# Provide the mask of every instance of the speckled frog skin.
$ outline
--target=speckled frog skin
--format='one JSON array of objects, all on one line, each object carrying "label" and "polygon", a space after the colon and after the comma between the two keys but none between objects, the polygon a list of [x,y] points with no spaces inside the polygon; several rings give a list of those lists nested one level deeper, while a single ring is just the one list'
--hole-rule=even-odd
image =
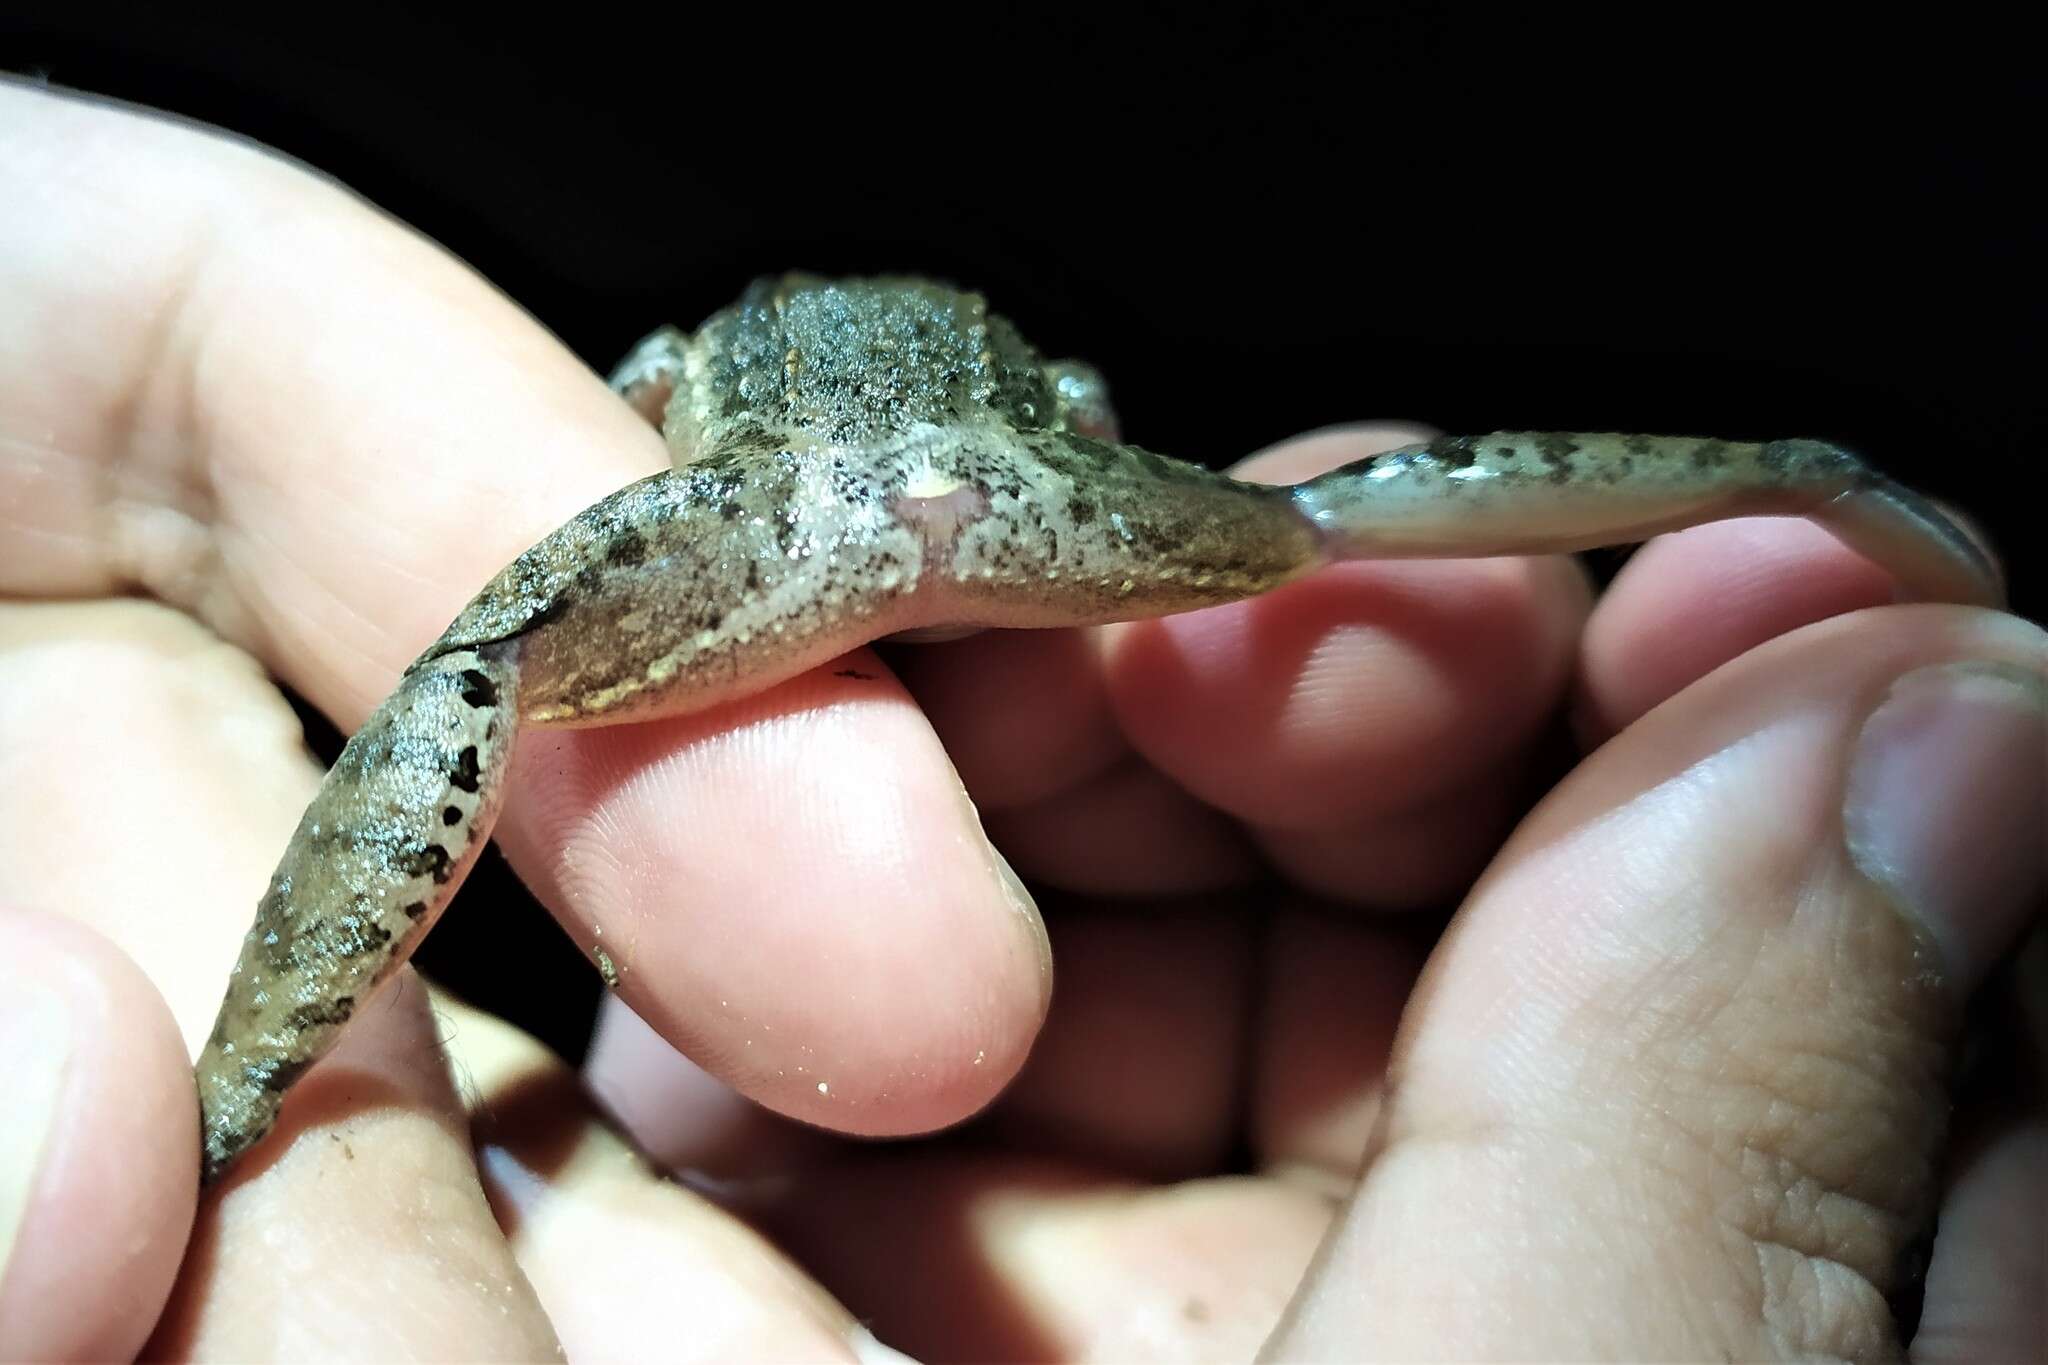
[{"label": "speckled frog skin", "polygon": [[1811,515],[1927,599],[1997,602],[1997,575],[1972,542],[1925,502],[1823,442],[1510,433],[1445,439],[1361,461],[1297,486],[1254,486],[1120,443],[1101,379],[1082,364],[1047,362],[979,296],[912,279],[833,281],[791,276],[760,282],[691,335],[664,328],[643,342],[612,377],[615,390],[661,427],[675,464],[594,504],[502,570],[423,653],[344,750],[301,822],[261,903],[197,1070],[209,1183],[270,1129],[284,1093],[420,942],[490,835],[515,738],[528,726],[604,724],[690,711],[764,688],[882,635],[936,637],[982,627],[1070,626],[1168,614],[1256,595],[1341,558],[1569,552],[1737,514]]}]

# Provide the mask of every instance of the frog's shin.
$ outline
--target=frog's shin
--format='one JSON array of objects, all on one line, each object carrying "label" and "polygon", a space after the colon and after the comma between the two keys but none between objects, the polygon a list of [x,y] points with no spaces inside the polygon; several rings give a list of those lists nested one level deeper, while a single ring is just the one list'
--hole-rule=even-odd
[{"label": "frog's shin", "polygon": [[1314,524],[1329,558],[1452,557],[1569,552],[1622,543],[1723,518],[1776,515],[1806,517],[1894,575],[1908,598],[1998,606],[2003,604],[2003,581],[1991,558],[1939,508],[1880,474],[1850,452],[1817,440],[1782,440],[1763,443],[1615,434],[1503,432],[1481,437],[1452,437],[1378,454],[1293,487],[1294,505]]},{"label": "frog's shin", "polygon": [[274,1124],[283,1094],[303,1071],[329,1048],[347,1021],[411,954],[486,842],[500,806],[505,768],[516,732],[518,668],[513,644],[459,650],[420,662],[347,745],[312,802],[270,884],[243,945],[215,1026],[196,1066],[202,1118],[203,1182],[211,1184]]}]

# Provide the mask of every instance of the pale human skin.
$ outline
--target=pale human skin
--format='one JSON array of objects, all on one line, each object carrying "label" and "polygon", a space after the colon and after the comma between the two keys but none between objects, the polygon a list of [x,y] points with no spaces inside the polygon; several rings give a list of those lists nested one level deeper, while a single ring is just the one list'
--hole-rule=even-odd
[{"label": "pale human skin", "polygon": [[[2041,1324],[1986,1288],[2029,1281],[2028,1243],[2000,1215],[2038,1206],[2037,1116],[1986,1129],[1952,1182],[1933,1174],[1951,1009],[2025,930],[2039,903],[1996,837],[2030,788],[1999,774],[2020,743],[1952,743],[1968,779],[1921,804],[1975,812],[1914,932],[1828,833],[1855,738],[1895,680],[1962,663],[1991,681],[2041,670],[2040,632],[1993,611],[1887,607],[1896,585],[1801,523],[1735,523],[1658,541],[1598,603],[1560,560],[1343,565],[1252,603],[1104,632],[994,633],[910,658],[914,707],[878,658],[858,653],[743,704],[680,720],[546,734],[516,768],[499,837],[583,945],[608,944],[633,1009],[743,1092],[811,1122],[873,1134],[923,1132],[987,1108],[977,1144],[848,1145],[742,1107],[616,1009],[584,1078],[452,1003],[433,1016],[408,971],[290,1097],[279,1133],[202,1203],[194,1251],[172,1289],[198,1168],[189,1072],[248,911],[315,780],[262,673],[176,613],[118,604],[10,610],[0,676],[6,723],[4,968],[85,1001],[72,1051],[87,1060],[0,1279],[0,1354],[130,1355],[170,1294],[151,1355],[297,1355],[842,1357],[863,1343],[844,1301],[885,1340],[937,1357],[1365,1356],[1676,1357],[1886,1353],[1882,1293],[1917,1206],[1942,1211],[1919,1358],[2019,1357]],[[7,590],[20,598],[101,595],[137,579],[259,655],[351,729],[495,566],[662,458],[621,404],[512,310],[436,253],[295,171],[180,129],[5,91],[0,185],[31,213],[5,218],[0,429],[56,479],[7,487],[43,540],[0,535]],[[1252,851],[1321,902],[1386,907],[1439,901],[1491,864],[1412,996],[1417,950],[1397,932],[1246,880]],[[1529,747],[1571,688],[1591,755],[1502,848]],[[1047,929],[992,868],[945,751],[1004,849],[1032,879],[1153,904],[1064,906],[1051,927],[1061,987],[1047,1015]],[[1291,444],[1239,472],[1290,481],[1417,437],[1362,428]],[[723,1175],[774,1244],[622,1150],[618,1126],[660,1163]],[[158,459],[207,470],[201,557],[181,560],[180,480],[151,481]],[[107,772],[122,773],[124,857],[105,857]],[[71,469],[90,488],[123,479],[119,519],[64,493]],[[176,295],[178,324],[124,351],[150,304]],[[787,839],[788,774],[802,772],[808,819]],[[1915,976],[1934,940],[1947,986]]]}]

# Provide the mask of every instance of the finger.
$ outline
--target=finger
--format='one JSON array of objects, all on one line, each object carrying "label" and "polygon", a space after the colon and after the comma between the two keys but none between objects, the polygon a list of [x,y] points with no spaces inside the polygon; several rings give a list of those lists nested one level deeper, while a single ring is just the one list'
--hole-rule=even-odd
[{"label": "finger", "polygon": [[1157,1188],[1138,1187],[1088,1166],[964,1149],[947,1152],[851,1151],[841,1164],[792,1183],[780,1197],[752,1203],[749,1213],[887,1342],[920,1358],[967,1360],[1239,1360],[1251,1358],[1310,1259],[1330,1217],[1331,1201],[1307,1189],[1240,1178],[1194,1181]]},{"label": "finger", "polygon": [[438,1005],[451,1023],[451,1048],[467,1080],[487,1191],[522,1268],[535,1286],[571,1360],[852,1360],[873,1349],[873,1338],[810,1277],[734,1216],[680,1185],[663,1179],[596,1117],[573,1074],[548,1049],[499,1021],[443,996]]},{"label": "finger", "polygon": [[[1264,599],[1119,629],[1108,665],[1112,699],[1136,747],[1197,793],[1265,829],[1325,829],[1443,797],[1523,742],[1560,687],[1564,653],[1584,616],[1583,579],[1566,560],[1548,559],[1342,565]],[[1383,424],[1321,432],[1260,453],[1233,472],[1255,481],[1293,481],[1416,439],[1419,429]]]},{"label": "finger", "polygon": [[8,892],[22,907],[78,920],[113,941],[148,974],[176,1019],[190,1055],[203,1043],[256,897],[316,780],[291,709],[241,652],[227,647],[187,617],[152,603],[111,601],[0,607],[0,743],[9,779],[0,783],[0,864],[9,870]]},{"label": "finger", "polygon": [[840,1140],[819,1129],[790,1122],[757,1106],[685,1056],[613,994],[603,999],[582,1070],[582,1080],[599,1109],[658,1169],[679,1174],[701,1173],[714,1181],[748,1181],[815,1164],[825,1153],[838,1151]]},{"label": "finger", "polygon": [[[0,744],[9,780],[0,783],[0,865],[20,877],[7,891],[34,909],[94,927],[122,945],[168,996],[187,1036],[165,1061],[168,1108],[142,1080],[118,1097],[81,1154],[131,1140],[153,1148],[132,1173],[187,1201],[197,1184],[196,1113],[190,1066],[237,945],[219,906],[251,904],[267,877],[280,818],[289,820],[315,777],[282,700],[240,653],[222,647],[190,619],[157,606],[121,602],[0,611]],[[487,1350],[511,1356],[553,1350],[552,1337],[504,1248],[474,1175],[460,1104],[449,1085],[432,1023],[416,994],[399,988],[365,1009],[350,1043],[307,1075],[284,1108],[279,1140],[202,1210],[198,1235],[152,1348],[160,1354],[278,1355],[289,1342],[383,1356]],[[106,1083],[130,1077],[152,1057],[151,1034],[131,1019],[111,1044],[135,1054],[104,1069]],[[98,1165],[77,1173],[115,1196],[130,1177]],[[102,1226],[74,1218],[63,1226],[64,1239],[88,1249]],[[294,1227],[293,1255],[278,1255],[277,1226]],[[176,1260],[182,1236],[151,1250]]]},{"label": "finger", "polygon": [[[0,418],[33,458],[0,471],[51,544],[72,546],[63,575],[0,558],[0,586],[88,592],[132,579],[249,645],[344,726],[356,723],[480,583],[580,507],[663,463],[661,443],[591,373],[505,300],[430,246],[326,184],[244,146],[136,115],[11,88],[0,91],[18,134],[0,146],[0,185],[23,187],[0,233],[0,280],[28,301],[0,322]],[[605,927],[655,965],[688,960],[693,973],[636,972],[633,998],[647,1016],[773,1105],[818,1121],[897,1130],[953,1120],[984,1103],[1015,1066],[1046,989],[1036,922],[961,802],[942,752],[891,688],[897,718],[862,741],[853,712],[804,724],[760,722],[733,744],[702,743],[704,728],[554,736],[528,743],[518,774],[561,782],[579,799],[509,800],[502,832],[521,872],[562,893],[552,904],[587,944]],[[676,828],[719,831],[671,880],[559,875],[608,856],[595,842],[657,848]],[[990,1009],[947,1014],[947,999],[900,988],[913,965],[894,945],[927,943],[938,918],[967,927],[946,983]],[[811,676],[766,705],[786,717],[864,706],[873,692]],[[708,1017],[705,941],[744,947],[746,960]],[[763,905],[782,921],[782,972],[765,974],[777,945],[732,933]],[[894,1050],[865,1072],[840,1071],[842,1041],[885,1037]],[[673,915],[675,898],[701,876],[719,913],[705,921]],[[791,816],[787,792],[813,791],[811,814],[844,817],[819,829]],[[210,490],[196,526],[175,490],[194,484]],[[131,344],[137,314],[159,319],[147,348]],[[69,168],[54,186],[32,175],[49,158]],[[112,479],[126,518],[93,501]],[[605,781],[618,770],[649,778],[626,792]],[[718,893],[745,875],[748,895],[728,904]],[[105,257],[122,263],[112,276],[80,266]]]},{"label": "finger", "polygon": [[851,677],[821,670],[738,704],[677,720],[591,732],[559,745],[545,734],[521,750],[528,797],[523,818],[502,834],[510,857],[603,967],[635,1013],[717,1075],[777,1111],[850,1132],[919,1132],[960,1119],[987,1104],[1025,1060],[1051,988],[1050,961],[1033,901],[991,845],[927,725],[877,662],[852,655]]},{"label": "finger", "polygon": [[1335,1193],[1352,1183],[1379,1103],[1394,1027],[1421,960],[1411,938],[1286,901],[1249,908],[1225,898],[1192,898],[1134,909],[1055,903],[1050,921],[1061,983],[1028,1066],[978,1129],[1023,1150],[1053,1150],[1123,1175],[1165,1180],[1193,1178],[1230,1165],[1248,1139],[1255,1169]]},{"label": "finger", "polygon": [[282,1357],[560,1359],[560,1348],[546,1314],[506,1243],[480,1185],[463,1114],[424,988],[408,968],[284,1100],[279,1134],[212,1191],[173,1300],[148,1348],[152,1358],[261,1359]]},{"label": "finger", "polygon": [[497,568],[584,505],[663,464],[659,441],[591,373],[500,295],[438,250],[334,186],[250,145],[146,113],[0,84],[0,184],[14,208],[0,224],[0,282],[11,302],[0,324],[0,502],[22,525],[0,539],[0,591],[71,596],[143,588],[253,650],[323,710],[353,727],[386,692],[399,671]]},{"label": "finger", "polygon": [[1332,828],[1260,828],[1253,833],[1268,862],[1298,888],[1334,901],[1394,912],[1445,907],[1471,884],[1513,823],[1537,795],[1521,754],[1508,754],[1496,770],[1484,772],[1453,791],[1402,810],[1360,818]]},{"label": "finger", "polygon": [[991,815],[988,828],[1011,860],[1034,880],[1070,891],[1106,896],[1191,894],[1239,885],[1252,876],[1258,866],[1246,839],[1232,822],[1144,763],[1126,763],[1074,789],[1023,808]]},{"label": "finger", "polygon": [[1579,694],[1575,702],[1575,726],[1587,748],[1596,745],[1689,683],[1767,640],[1825,618],[1894,601],[1895,585],[1885,572],[1810,521],[1788,518],[1749,518],[1715,523],[1655,538],[1632,556],[1603,595],[1587,624],[1581,646]]},{"label": "finger", "polygon": [[1387,1066],[1400,1016],[1422,965],[1424,948],[1419,935],[1308,908],[1286,908],[1274,918],[1261,968],[1247,1126],[1254,1157],[1262,1171],[1302,1180],[1337,1197],[1353,1184],[1386,1095]]},{"label": "finger", "polygon": [[1957,1009],[2041,897],[2047,640],[2011,617],[1943,608],[1898,608],[1846,617],[1781,638],[1688,690],[1604,747],[1517,831],[1437,952],[1405,1020],[1393,1067],[1393,1097],[1364,1183],[1275,1348],[1288,1355],[1883,1355],[1900,1349],[1887,1294],[1910,1292],[1899,1270],[1931,1214]]},{"label": "finger", "polygon": [[1060,1151],[1122,1174],[1164,1180],[1204,1175],[1225,1165],[1240,1135],[1257,954],[1256,924],[1239,907],[1193,899],[1126,911],[1099,904],[1067,906],[1052,921],[1062,983],[1030,1062],[989,1118],[989,1130],[1019,1149]]},{"label": "finger", "polygon": [[76,924],[46,915],[0,909],[0,1058],[5,1058],[6,1102],[0,1109],[0,1359],[128,1359],[140,1348],[169,1293],[194,1214],[198,1126],[187,1055],[161,998],[135,965],[102,938]]},{"label": "finger", "polygon": [[[1240,838],[1201,810],[1214,807],[1248,825],[1266,853],[1323,894],[1381,904],[1414,904],[1461,884],[1513,815],[1514,770],[1561,693],[1588,598],[1582,574],[1566,559],[1341,565],[1255,601],[1097,632],[1093,646],[1039,637],[933,648],[908,662],[913,690],[954,753],[1007,853],[1034,879],[1089,894],[1182,893],[1236,884],[1252,867]],[[1417,428],[1383,424],[1320,432],[1260,453],[1236,472],[1251,479],[1295,479],[1418,438]],[[1166,784],[1147,778],[1104,727],[1105,713]],[[1353,855],[1374,844],[1398,847],[1395,861]]]},{"label": "finger", "polygon": [[[971,793],[984,811],[1005,812],[1049,801],[1106,775],[1130,753],[1117,728],[1103,678],[1103,631],[988,631],[939,647],[905,647],[892,658],[944,742]],[[1375,424],[1307,435],[1251,456],[1236,472],[1263,482],[1307,478],[1355,457],[1361,450],[1393,448],[1429,436],[1423,429],[1399,424]]]},{"label": "finger", "polygon": [[2033,1288],[2048,1281],[2048,1224],[2040,1215],[2048,1206],[2048,918],[2040,918],[1996,997],[1979,1010],[1982,1055],[1969,1068],[1959,1107],[1959,1132],[1926,1279],[1925,1305],[1913,1341],[1913,1359],[1926,1364],[2028,1359],[2048,1336],[2048,1306]]},{"label": "finger", "polygon": [[893,652],[891,661],[944,743],[966,787],[984,812],[1006,812],[1058,797],[1107,773],[1128,758],[1129,750],[1116,727],[1101,680],[1098,633],[1074,630],[997,631],[984,632],[940,647],[910,646]]}]

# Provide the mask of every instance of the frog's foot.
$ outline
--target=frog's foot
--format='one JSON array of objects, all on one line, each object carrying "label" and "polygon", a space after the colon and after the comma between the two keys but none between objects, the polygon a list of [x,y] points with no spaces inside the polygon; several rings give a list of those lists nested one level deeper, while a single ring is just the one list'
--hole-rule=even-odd
[{"label": "frog's foot", "polygon": [[1782,440],[1762,444],[1610,434],[1498,433],[1489,436],[1445,438],[1361,460],[1294,488],[1295,504],[1317,528],[1329,558],[1452,557],[1568,552],[1641,540],[1656,534],[1725,518],[1778,515],[1807,517],[1894,575],[1911,598],[1997,606],[2005,600],[2000,572],[1981,547],[1932,503],[1872,470],[1850,452],[1816,440]]},{"label": "frog's foot", "polygon": [[684,332],[672,326],[664,326],[641,340],[616,367],[608,379],[608,385],[651,425],[661,427],[668,403],[683,373],[688,338]]}]

